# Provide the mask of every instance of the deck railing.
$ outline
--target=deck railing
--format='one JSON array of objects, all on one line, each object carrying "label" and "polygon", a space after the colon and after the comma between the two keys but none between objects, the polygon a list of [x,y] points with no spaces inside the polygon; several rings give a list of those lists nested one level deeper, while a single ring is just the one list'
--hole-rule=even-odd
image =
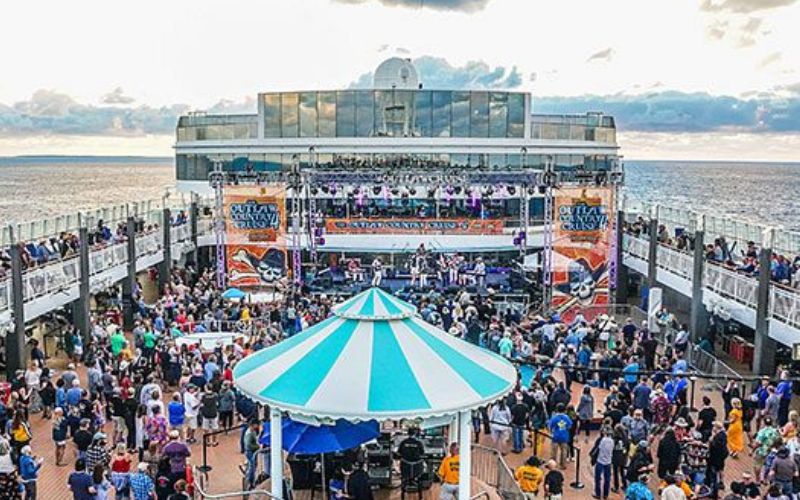
[{"label": "deck railing", "polygon": [[525,500],[525,495],[522,491],[506,461],[498,451],[484,446],[472,444],[472,477],[473,477],[496,489],[497,493],[504,499],[509,500]]},{"label": "deck railing", "polygon": [[705,287],[721,295],[734,300],[750,307],[755,308],[757,304],[757,294],[758,284],[757,280],[752,277],[746,276],[712,263],[708,263],[704,268],[704,287]]},{"label": "deck railing", "polygon": [[800,328],[800,293],[795,289],[789,289],[774,284],[771,286],[769,299],[770,311],[770,315],[781,320],[787,324],[796,328]]},{"label": "deck railing", "polygon": [[660,244],[657,248],[657,266],[687,279],[691,280],[693,276],[693,256],[679,250]]}]

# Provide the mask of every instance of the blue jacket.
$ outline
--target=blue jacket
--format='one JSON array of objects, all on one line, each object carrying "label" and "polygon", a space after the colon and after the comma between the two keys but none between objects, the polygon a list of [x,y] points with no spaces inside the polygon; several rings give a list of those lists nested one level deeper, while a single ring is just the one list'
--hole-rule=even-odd
[{"label": "blue jacket", "polygon": [[552,442],[557,443],[565,443],[569,442],[569,432],[573,424],[572,420],[565,414],[561,413],[557,413],[551,417],[548,423],[548,428],[550,431],[552,438]]},{"label": "blue jacket", "polygon": [[20,475],[23,480],[33,480],[37,478],[38,474],[41,464],[36,464],[36,463],[33,457],[26,455],[21,455],[20,458],[19,465]]},{"label": "blue jacket", "polygon": [[168,405],[168,419],[171,426],[183,425],[185,417],[185,408],[183,403],[176,401],[171,401]]}]

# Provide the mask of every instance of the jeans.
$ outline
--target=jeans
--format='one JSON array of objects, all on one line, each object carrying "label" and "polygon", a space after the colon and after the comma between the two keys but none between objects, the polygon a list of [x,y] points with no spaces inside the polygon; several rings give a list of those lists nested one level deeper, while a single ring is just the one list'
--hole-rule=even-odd
[{"label": "jeans", "polygon": [[523,451],[524,447],[524,434],[525,428],[521,426],[513,426],[512,431],[513,441],[513,445],[512,450],[515,452],[519,452]]},{"label": "jeans", "polygon": [[609,496],[611,476],[611,464],[603,464],[597,463],[594,468],[594,496],[601,497],[601,478],[603,483],[602,494],[603,499]]},{"label": "jeans", "polygon": [[258,450],[253,451],[246,451],[245,454],[247,461],[247,471],[246,476],[249,488],[253,488],[255,485],[256,476],[257,472]]}]

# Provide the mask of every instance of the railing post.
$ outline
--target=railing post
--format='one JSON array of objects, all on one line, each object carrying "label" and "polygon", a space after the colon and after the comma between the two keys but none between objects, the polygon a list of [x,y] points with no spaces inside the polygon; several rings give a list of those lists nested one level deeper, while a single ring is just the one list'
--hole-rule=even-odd
[{"label": "railing post", "polygon": [[16,370],[25,370],[25,344],[24,287],[22,273],[22,261],[20,249],[12,236],[12,242],[9,252],[11,259],[11,279],[12,311],[14,323],[14,329],[8,332],[5,340],[7,361],[6,367],[7,381],[14,380]]},{"label": "railing post", "polygon": [[769,337],[769,300],[770,290],[772,249],[766,247],[761,249],[759,256],[759,268],[756,312],[755,345],[754,351],[753,370],[756,374],[770,376],[774,375],[775,367],[776,341]]},{"label": "railing post", "polygon": [[75,326],[86,344],[90,338],[92,333],[90,303],[91,298],[90,289],[90,276],[89,253],[88,228],[84,226],[79,228],[79,273],[80,277],[79,286],[79,295],[74,308],[73,307]]},{"label": "railing post", "polygon": [[164,286],[169,283],[171,274],[172,264],[171,239],[171,212],[169,208],[163,208],[162,225],[162,229],[163,239],[162,250],[163,259],[159,266],[158,279],[158,284],[159,294],[163,292]]},{"label": "railing post", "polygon": [[190,230],[192,249],[187,259],[193,266],[195,270],[199,272],[198,257],[198,228],[199,206],[196,194],[192,192],[189,217]]},{"label": "railing post", "polygon": [[134,326],[134,291],[136,287],[136,265],[137,261],[136,242],[136,219],[130,215],[127,219],[127,225],[126,229],[128,257],[127,268],[127,275],[123,280],[122,292],[123,314],[123,327],[125,331],[131,331]]},{"label": "railing post", "polygon": [[648,254],[648,270],[647,279],[648,289],[654,288],[657,284],[657,252],[658,242],[657,238],[658,226],[658,220],[655,218],[651,218],[648,224],[649,243]]},{"label": "railing post", "polygon": [[703,277],[705,261],[704,242],[704,231],[696,229],[694,237],[693,268],[692,277],[692,290],[690,320],[690,330],[692,341],[697,342],[700,338],[705,336],[708,322],[708,312],[704,305],[703,300],[704,289],[703,282]]},{"label": "railing post", "polygon": [[624,251],[623,246],[623,240],[624,234],[623,227],[626,213],[622,210],[618,210],[616,216],[616,269],[616,287],[614,293],[614,298],[616,303],[626,303],[628,296],[628,271],[623,262]]}]

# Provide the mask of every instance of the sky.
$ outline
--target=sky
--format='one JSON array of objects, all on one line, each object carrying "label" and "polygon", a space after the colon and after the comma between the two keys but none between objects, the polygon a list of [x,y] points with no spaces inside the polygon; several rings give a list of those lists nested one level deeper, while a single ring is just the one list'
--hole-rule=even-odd
[{"label": "sky", "polygon": [[696,159],[800,161],[800,45],[796,34],[800,19],[800,0],[419,0],[242,0],[98,1],[35,0],[1,3],[0,58],[0,155],[42,154],[171,155],[177,116],[192,109],[213,112],[256,112],[255,97],[258,91],[345,88],[369,83],[372,69],[389,56],[413,58],[426,88],[492,88],[527,91],[533,94],[534,111],[547,113],[601,111],[616,116],[623,156],[638,159]]}]

